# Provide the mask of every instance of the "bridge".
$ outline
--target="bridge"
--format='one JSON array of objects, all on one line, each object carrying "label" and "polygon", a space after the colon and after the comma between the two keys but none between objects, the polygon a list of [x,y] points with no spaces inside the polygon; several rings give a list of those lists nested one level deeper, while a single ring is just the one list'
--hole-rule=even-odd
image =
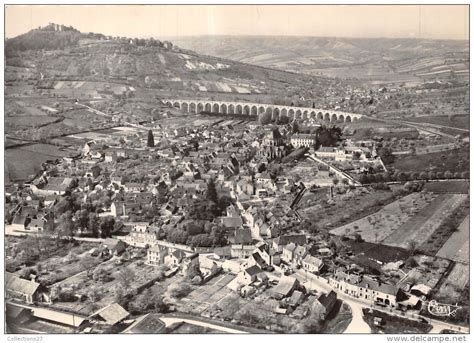
[{"label": "bridge", "polygon": [[352,122],[356,120],[361,119],[364,115],[331,110],[325,110],[306,107],[287,106],[281,105],[265,104],[242,102],[214,101],[210,100],[190,100],[168,99],[163,99],[162,102],[171,107],[178,108],[184,112],[198,114],[202,112],[219,113],[230,115],[234,114],[239,115],[243,115],[256,116],[262,113],[266,113],[270,114],[273,120],[285,116],[291,119],[306,119],[310,118],[333,122]]}]

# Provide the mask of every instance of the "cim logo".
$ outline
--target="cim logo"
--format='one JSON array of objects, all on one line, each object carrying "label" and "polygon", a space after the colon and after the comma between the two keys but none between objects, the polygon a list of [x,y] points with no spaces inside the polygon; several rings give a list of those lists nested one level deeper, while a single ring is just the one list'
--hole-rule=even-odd
[{"label": "cim logo", "polygon": [[439,302],[438,304],[436,300],[431,300],[428,305],[428,310],[432,315],[439,316],[453,316],[456,314],[457,310],[461,308],[461,307],[456,304],[457,305],[440,304]]}]

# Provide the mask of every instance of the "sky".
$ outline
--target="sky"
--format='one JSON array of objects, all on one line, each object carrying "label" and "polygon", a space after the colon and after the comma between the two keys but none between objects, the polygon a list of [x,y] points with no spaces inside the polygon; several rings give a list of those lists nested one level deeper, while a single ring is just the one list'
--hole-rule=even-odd
[{"label": "sky", "polygon": [[465,5],[132,5],[40,5],[7,5],[5,11],[5,36],[10,38],[51,22],[72,26],[83,32],[93,32],[116,36],[139,37],[169,37],[203,35],[279,35],[335,37],[366,37],[450,39],[469,40],[469,7]]}]

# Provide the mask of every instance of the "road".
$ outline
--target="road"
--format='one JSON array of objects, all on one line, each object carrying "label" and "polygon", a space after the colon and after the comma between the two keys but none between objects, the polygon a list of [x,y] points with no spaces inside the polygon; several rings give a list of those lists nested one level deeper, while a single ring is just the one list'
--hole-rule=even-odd
[{"label": "road", "polygon": [[236,334],[249,333],[247,332],[230,328],[223,326],[213,324],[203,321],[192,319],[176,317],[160,317],[161,320],[165,323],[167,327],[175,323],[185,322],[191,324],[203,327],[205,327],[223,332]]},{"label": "road", "polygon": [[[339,299],[341,299],[351,307],[353,317],[351,322],[344,333],[370,333],[370,329],[367,323],[363,319],[362,309],[373,307],[372,303],[362,299],[358,299],[340,292],[329,285],[325,279],[320,279],[316,276],[310,273],[306,273],[302,270],[298,270],[293,276],[297,278],[300,282],[304,283],[307,288],[325,292],[334,291],[337,293]],[[438,333],[444,330],[453,330],[465,334],[469,333],[469,327],[458,326],[442,321],[418,315],[415,311],[408,311],[405,316],[400,317],[411,319],[412,315],[415,321],[417,317],[426,319],[433,327],[432,331],[429,333]],[[376,307],[377,310],[393,316],[401,316],[394,312],[391,312],[381,307]]]},{"label": "road", "polygon": [[[93,108],[87,105],[76,102],[76,106],[77,105],[84,107],[88,109],[96,114],[104,116],[108,118],[112,118],[112,115]],[[124,126],[128,126],[136,128],[142,130],[148,130],[150,129],[141,125],[136,124],[121,120],[123,121],[120,122],[124,124]]]},{"label": "road", "polygon": [[338,292],[327,283],[319,279],[315,276],[310,273],[306,273],[301,270],[297,270],[297,271],[294,275],[300,282],[304,283],[307,288],[313,289],[319,291],[327,292],[334,291],[337,293],[339,299],[343,300],[351,309],[352,315],[352,319],[349,325],[343,333],[371,333],[370,326],[363,320],[363,316],[362,309],[369,306],[345,294],[342,294]]}]

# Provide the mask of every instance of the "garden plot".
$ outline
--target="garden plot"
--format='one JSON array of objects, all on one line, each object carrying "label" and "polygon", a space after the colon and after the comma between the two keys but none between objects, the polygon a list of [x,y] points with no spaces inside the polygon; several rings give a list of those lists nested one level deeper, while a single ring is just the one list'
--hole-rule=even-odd
[{"label": "garden plot", "polygon": [[467,216],[459,226],[456,232],[453,233],[436,255],[436,256],[445,258],[453,260],[457,262],[469,263],[469,216]]},{"label": "garden plot", "polygon": [[378,242],[382,241],[389,236],[414,216],[436,197],[429,193],[412,193],[387,205],[377,212],[371,215],[367,216],[349,224],[344,225],[335,229],[331,230],[331,233],[340,236],[347,235],[345,236],[359,234],[364,241],[373,242]]},{"label": "garden plot", "polygon": [[411,219],[401,226],[383,241],[384,244],[393,246],[406,247],[409,241],[415,241],[418,247],[425,242],[436,230],[442,223],[443,219],[445,218],[461,204],[467,197],[467,195],[461,194],[443,194],[440,195],[420,212],[415,215]]},{"label": "garden plot", "polygon": [[235,278],[235,275],[229,274],[222,274],[224,275],[219,275],[197,289],[193,291],[187,296],[179,301],[191,311],[201,313],[207,310],[212,305],[220,302],[233,291],[226,286]]},{"label": "garden plot", "polygon": [[449,274],[446,279],[446,282],[450,283],[456,287],[463,288],[468,284],[469,280],[469,272],[470,272],[468,264],[460,263],[455,263],[455,265]]},{"label": "garden plot", "polygon": [[434,288],[443,277],[448,269],[450,262],[449,260],[438,258],[431,256],[421,255],[417,255],[413,257],[413,258],[417,266],[409,271],[404,281],[413,284],[424,284],[432,288]]}]

